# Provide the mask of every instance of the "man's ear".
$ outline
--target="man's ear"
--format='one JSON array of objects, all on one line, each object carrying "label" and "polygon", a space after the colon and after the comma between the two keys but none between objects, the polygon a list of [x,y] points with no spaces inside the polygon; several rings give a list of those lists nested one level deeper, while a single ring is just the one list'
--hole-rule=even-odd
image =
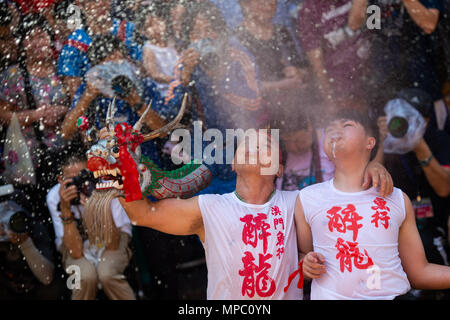
[{"label": "man's ear", "polygon": [[284,170],[284,166],[281,164],[279,164],[279,166],[277,174],[276,173],[277,178],[281,178],[283,176]]},{"label": "man's ear", "polygon": [[58,175],[57,177],[57,181],[61,184],[63,181],[63,176],[62,175]]},{"label": "man's ear", "polygon": [[376,138],[372,137],[368,137],[367,144],[367,149],[370,150],[374,149],[376,144]]}]

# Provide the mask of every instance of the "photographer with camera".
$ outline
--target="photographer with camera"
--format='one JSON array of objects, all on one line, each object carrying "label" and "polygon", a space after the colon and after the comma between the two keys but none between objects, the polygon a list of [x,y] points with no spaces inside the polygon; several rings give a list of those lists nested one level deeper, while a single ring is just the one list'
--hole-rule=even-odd
[{"label": "photographer with camera", "polygon": [[99,247],[89,243],[88,236],[89,226],[85,226],[82,220],[86,202],[95,186],[94,177],[86,170],[86,160],[83,156],[71,155],[63,163],[61,167],[61,175],[58,179],[59,183],[52,188],[47,196],[47,204],[51,214],[56,236],[56,246],[62,255],[64,269],[74,266],[79,266],[81,284],[79,289],[72,289],[72,300],[95,300],[99,284],[100,284],[107,297],[114,300],[134,300],[135,296],[133,291],[123,274],[128,264],[132,254],[128,246],[132,235],[130,222],[117,199],[113,201],[110,209],[114,224],[113,228],[114,240],[111,245]]},{"label": "photographer with camera", "polygon": [[24,194],[18,190],[14,191],[12,185],[1,186],[0,208],[0,300],[11,299],[57,299],[59,290],[54,279],[54,265],[53,261],[54,251],[46,226],[38,219],[33,219],[25,207],[18,204],[26,204],[27,200]]},{"label": "photographer with camera", "polygon": [[[399,101],[407,102],[410,108],[417,110],[422,118],[424,133],[415,138],[415,142],[407,151],[385,152],[385,166],[391,174],[395,185],[403,190],[412,201],[416,216],[416,221],[429,262],[449,265],[450,259],[449,241],[450,193],[450,137],[445,131],[438,130],[432,97],[420,89],[404,89],[397,94]],[[407,138],[420,130],[417,126],[418,121],[412,121],[410,117],[405,117],[400,111],[387,113],[388,118],[387,127],[389,134],[385,141],[385,148],[390,146],[386,145],[389,139],[397,143],[392,146],[400,150],[407,142]],[[442,293],[430,292],[430,294],[440,294]]]}]

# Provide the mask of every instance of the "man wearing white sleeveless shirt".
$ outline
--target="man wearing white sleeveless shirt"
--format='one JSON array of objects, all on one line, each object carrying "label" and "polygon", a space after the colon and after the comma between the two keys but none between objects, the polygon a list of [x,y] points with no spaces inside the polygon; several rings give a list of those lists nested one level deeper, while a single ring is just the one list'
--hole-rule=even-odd
[{"label": "man wearing white sleeveless shirt", "polygon": [[300,251],[306,253],[302,266],[304,275],[313,279],[311,290],[311,299],[391,299],[400,298],[408,292],[411,286],[418,289],[441,289],[450,288],[450,267],[428,263],[416,225],[414,212],[410,200],[400,189],[395,188],[391,196],[381,197],[374,188],[361,188],[365,168],[376,145],[376,129],[371,126],[370,119],[359,110],[340,110],[330,121],[325,132],[325,151],[336,167],[334,179],[301,190],[296,204],[295,215]]},{"label": "man wearing white sleeveless shirt", "polygon": [[[287,288],[289,275],[297,270],[299,261],[294,220],[294,208],[298,191],[285,191],[275,190],[274,180],[282,174],[283,167],[276,162],[276,174],[261,174],[263,167],[272,167],[274,159],[271,155],[272,146],[276,144],[275,151],[280,149],[273,139],[262,139],[259,134],[258,144],[247,148],[245,143],[239,144],[232,166],[237,175],[236,192],[222,195],[201,195],[187,200],[167,199],[152,203],[145,199],[128,203],[121,197],[120,201],[131,221],[137,225],[149,227],[162,232],[178,235],[186,235],[197,234],[204,245],[208,274],[207,299],[302,299],[302,290],[294,286]],[[373,164],[367,174],[368,180],[379,181],[381,174],[388,173]],[[267,144],[263,150],[268,150],[269,164],[261,164],[259,150],[262,144]],[[389,180],[385,179],[381,182],[385,190],[389,190]],[[235,161],[244,155],[245,163]],[[252,164],[251,158],[256,161]]]}]

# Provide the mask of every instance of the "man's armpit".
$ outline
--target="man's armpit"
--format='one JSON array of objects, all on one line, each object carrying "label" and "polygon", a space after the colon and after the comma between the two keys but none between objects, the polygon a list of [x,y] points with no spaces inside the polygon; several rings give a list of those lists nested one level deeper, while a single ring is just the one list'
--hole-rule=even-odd
[{"label": "man's armpit", "polygon": [[189,232],[193,234],[198,234],[203,226],[203,220],[201,215],[199,215],[192,221],[189,230]]}]

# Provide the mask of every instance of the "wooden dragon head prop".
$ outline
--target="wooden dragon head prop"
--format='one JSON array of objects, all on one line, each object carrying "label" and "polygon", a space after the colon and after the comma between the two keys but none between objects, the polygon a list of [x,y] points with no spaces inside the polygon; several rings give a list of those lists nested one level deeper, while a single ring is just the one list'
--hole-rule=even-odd
[{"label": "wooden dragon head prop", "polygon": [[[187,95],[185,95],[180,109],[176,117],[170,122],[164,126],[147,134],[142,134],[141,130],[145,119],[151,107],[151,103],[133,127],[127,123],[115,124],[114,115],[116,111],[115,98],[109,106],[106,116],[105,126],[99,130],[95,128],[90,128],[87,134],[88,139],[93,144],[87,153],[87,166],[97,180],[96,190],[105,190],[114,189],[122,191],[127,202],[142,199],[143,195],[152,195],[158,199],[173,197],[187,198],[193,195],[208,185],[211,179],[211,172],[203,165],[195,162],[186,164],[182,168],[172,171],[162,171],[149,159],[141,153],[140,144],[159,137],[168,133],[179,125],[186,108]],[[86,118],[82,117],[78,120],[78,127],[82,130],[87,130],[89,126]]]}]

